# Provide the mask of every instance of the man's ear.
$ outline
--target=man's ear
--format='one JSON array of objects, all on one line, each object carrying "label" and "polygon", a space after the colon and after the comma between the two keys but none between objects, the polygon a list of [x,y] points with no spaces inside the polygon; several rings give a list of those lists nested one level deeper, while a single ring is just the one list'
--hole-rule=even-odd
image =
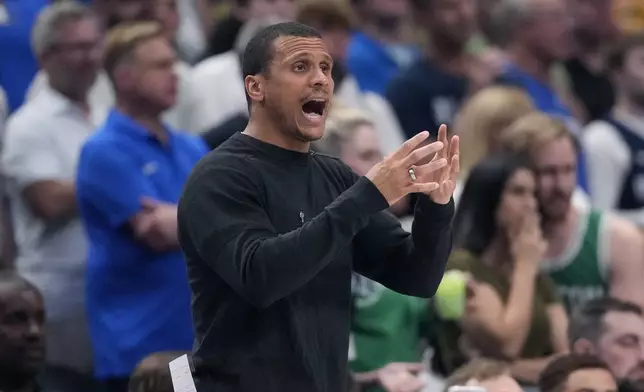
[{"label": "man's ear", "polygon": [[571,349],[572,353],[579,354],[588,354],[595,355],[596,351],[594,346],[592,342],[587,339],[582,338],[573,342]]},{"label": "man's ear", "polygon": [[114,84],[118,85],[120,89],[125,90],[131,90],[132,86],[136,84],[136,76],[133,71],[133,69],[126,64],[120,64],[113,69],[113,74]]},{"label": "man's ear", "polygon": [[246,91],[249,97],[254,101],[261,102],[264,100],[265,92],[265,78],[260,75],[249,75],[244,79]]}]

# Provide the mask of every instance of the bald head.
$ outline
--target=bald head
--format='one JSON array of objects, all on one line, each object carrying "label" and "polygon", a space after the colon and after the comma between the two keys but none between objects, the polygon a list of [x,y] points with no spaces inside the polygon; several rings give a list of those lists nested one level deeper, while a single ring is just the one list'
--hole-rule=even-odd
[{"label": "bald head", "polygon": [[6,301],[6,298],[12,295],[26,291],[31,291],[40,294],[39,290],[35,286],[25,279],[16,273],[12,271],[0,271],[0,303]]},{"label": "bald head", "polygon": [[33,378],[38,372],[44,361],[45,350],[43,330],[45,319],[44,302],[39,290],[25,279],[13,272],[0,272],[0,348],[0,379],[11,377],[17,382],[24,382]]}]

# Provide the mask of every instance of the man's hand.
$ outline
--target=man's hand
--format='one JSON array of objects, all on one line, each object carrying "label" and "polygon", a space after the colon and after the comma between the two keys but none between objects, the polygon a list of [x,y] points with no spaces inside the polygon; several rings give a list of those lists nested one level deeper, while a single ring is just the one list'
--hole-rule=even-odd
[{"label": "man's hand", "polygon": [[383,388],[388,392],[419,392],[425,387],[425,383],[422,379],[418,377],[418,373],[424,369],[424,365],[420,363],[391,363],[378,370],[378,381]]},{"label": "man's hand", "polygon": [[137,215],[136,233],[137,237],[145,241],[154,249],[158,251],[164,251],[176,247],[177,237],[176,230],[177,214],[176,205],[160,202],[150,198],[145,197],[141,199],[143,211]]},{"label": "man's hand", "polygon": [[448,165],[446,159],[434,157],[429,163],[417,165],[423,159],[442,150],[445,145],[441,140],[419,148],[416,148],[429,137],[428,131],[423,131],[407,141],[397,150],[371,169],[366,176],[375,185],[391,206],[410,193],[423,193],[428,194],[440,188],[440,183],[432,180],[436,177],[431,174]]},{"label": "man's hand", "polygon": [[[428,194],[435,203],[442,204],[447,204],[450,200],[456,187],[458,174],[460,170],[459,159],[459,137],[454,135],[448,143],[447,137],[447,126],[441,125],[438,132],[438,142],[442,143],[444,147],[437,153],[428,165],[434,163],[441,162],[440,169],[425,174],[425,177],[419,178],[423,182],[434,183],[438,184],[437,189],[432,191],[423,193]],[[441,164],[449,161],[449,165]]]}]

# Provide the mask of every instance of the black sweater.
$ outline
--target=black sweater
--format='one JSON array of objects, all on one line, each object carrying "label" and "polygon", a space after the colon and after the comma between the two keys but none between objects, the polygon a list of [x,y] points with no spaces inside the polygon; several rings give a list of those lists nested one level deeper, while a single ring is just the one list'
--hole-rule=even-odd
[{"label": "black sweater", "polygon": [[179,204],[178,219],[180,243],[186,256],[193,297],[192,309],[196,333],[195,359],[201,392],[343,392],[346,380],[351,301],[350,284],[353,270],[403,294],[425,297],[433,296],[442,276],[452,243],[451,222],[454,210],[453,201],[444,207],[423,196],[419,197],[411,236],[403,230],[396,219],[385,210],[389,204],[367,177],[359,178],[339,160],[319,154],[289,151],[238,133],[200,161],[189,178]]}]

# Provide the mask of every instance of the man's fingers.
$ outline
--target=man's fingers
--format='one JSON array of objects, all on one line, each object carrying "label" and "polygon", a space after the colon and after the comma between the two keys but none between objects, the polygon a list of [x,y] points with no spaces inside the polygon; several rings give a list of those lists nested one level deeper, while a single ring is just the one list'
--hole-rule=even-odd
[{"label": "man's fingers", "polygon": [[441,141],[437,141],[412,151],[404,158],[401,164],[404,169],[407,170],[421,160],[443,149],[444,149],[444,145]]},{"label": "man's fingers", "polygon": [[449,143],[449,157],[451,157],[459,155],[460,149],[460,141],[459,137],[455,135],[451,139]]},{"label": "man's fingers", "polygon": [[392,157],[397,160],[403,159],[409,155],[412,151],[429,137],[429,132],[425,131],[420,132],[420,133],[404,142],[402,146],[392,154]]},{"label": "man's fingers", "polygon": [[419,166],[412,166],[416,175],[420,182],[423,182],[426,177],[430,175],[434,172],[439,170],[447,166],[448,162],[445,158],[439,158],[441,159],[434,160],[426,164]]},{"label": "man's fingers", "polygon": [[[445,145],[443,146],[448,146],[447,133],[447,127],[444,123],[439,127],[438,132],[438,136],[437,140],[443,143]],[[441,150],[440,155],[442,157],[448,157],[448,152],[446,147],[445,149]]]},{"label": "man's fingers", "polygon": [[435,182],[430,182],[428,183],[414,183],[409,186],[409,190],[406,194],[413,193],[421,193],[428,194],[439,188],[439,183]]},{"label": "man's fingers", "polygon": [[459,155],[456,155],[452,157],[450,167],[450,174],[449,172],[450,178],[454,181],[456,181],[459,173],[460,171],[460,160]]}]

